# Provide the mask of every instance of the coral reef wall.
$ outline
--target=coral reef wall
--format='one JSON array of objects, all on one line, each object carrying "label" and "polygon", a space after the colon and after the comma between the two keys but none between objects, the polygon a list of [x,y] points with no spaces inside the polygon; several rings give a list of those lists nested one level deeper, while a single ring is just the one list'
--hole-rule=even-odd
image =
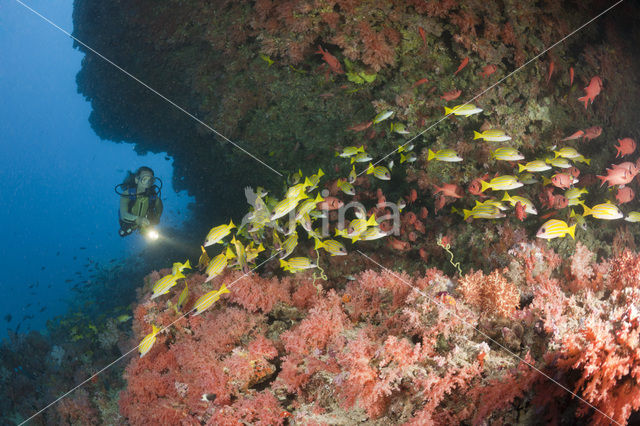
[{"label": "coral reef wall", "polygon": [[[412,133],[421,130],[442,115],[442,93],[461,89],[461,99],[467,100],[606,8],[605,2],[533,2],[434,1],[374,2],[317,0],[313,1],[176,1],[100,2],[93,0],[75,0],[74,35],[276,169],[286,173],[317,164],[340,165],[331,162],[335,147],[365,142],[372,155],[385,154],[398,143],[398,136],[386,131],[354,132],[346,128],[371,119],[376,113],[391,107]],[[537,141],[556,138],[568,129],[588,127],[596,121],[608,131],[607,125],[615,125],[617,134],[636,134],[634,112],[638,110],[636,67],[639,61],[633,46],[638,39],[637,25],[633,25],[634,5],[624,3],[610,16],[605,16],[479,98],[492,124],[498,123],[519,135],[519,146],[530,149]],[[206,214],[209,221],[238,213],[237,194],[245,184],[276,183],[277,176],[93,54],[88,54],[77,77],[80,92],[92,102],[91,124],[102,138],[135,143],[137,151],[166,151],[175,158],[177,188],[187,190],[198,199],[197,213]],[[588,115],[576,99],[594,74],[601,75],[609,93]],[[443,122],[424,137],[438,145],[459,138],[462,127]],[[317,52],[320,45],[345,65],[345,74],[333,74]],[[454,76],[458,64],[468,56],[469,65]],[[575,69],[575,82],[569,87],[569,68]],[[429,181],[419,169],[413,179]],[[444,170],[435,168],[428,173],[439,177]],[[421,79],[428,79],[425,85],[413,86]]]}]

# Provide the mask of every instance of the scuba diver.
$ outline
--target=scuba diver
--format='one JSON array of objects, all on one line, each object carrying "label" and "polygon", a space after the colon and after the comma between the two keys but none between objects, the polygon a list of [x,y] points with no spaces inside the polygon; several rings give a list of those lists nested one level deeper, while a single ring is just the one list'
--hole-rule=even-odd
[{"label": "scuba diver", "polygon": [[[129,172],[127,178],[120,184],[115,187],[115,191],[120,197],[119,221],[120,225],[119,235],[122,237],[129,235],[135,230],[144,233],[151,231],[153,226],[158,224],[163,210],[163,205],[161,199],[161,195],[162,181],[154,176],[153,170],[147,166],[142,166],[134,173]],[[160,186],[155,185],[156,180],[159,182]],[[157,238],[157,233],[154,232],[155,238]]]}]

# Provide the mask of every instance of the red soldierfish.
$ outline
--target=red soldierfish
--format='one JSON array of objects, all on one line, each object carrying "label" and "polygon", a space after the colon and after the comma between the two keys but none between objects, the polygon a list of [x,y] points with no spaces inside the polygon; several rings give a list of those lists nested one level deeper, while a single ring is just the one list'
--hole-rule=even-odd
[{"label": "red soldierfish", "polygon": [[631,154],[635,151],[636,147],[636,143],[633,139],[629,138],[618,139],[619,145],[614,147],[617,149],[617,153],[616,158]]},{"label": "red soldierfish", "polygon": [[584,136],[584,132],[583,130],[579,130],[577,131],[571,135],[562,139],[562,141],[572,140],[577,139]]},{"label": "red soldierfish", "polygon": [[619,204],[623,204],[629,202],[633,200],[635,196],[633,189],[627,186],[626,187],[620,188],[619,188],[615,197]]},{"label": "red soldierfish", "polygon": [[454,73],[453,75],[455,75],[459,72],[464,68],[466,67],[466,66],[469,62],[469,57],[465,57],[461,62],[458,68]]},{"label": "red soldierfish", "polygon": [[572,86],[574,78],[574,71],[573,67],[570,67],[569,69],[570,87]]},{"label": "red soldierfish", "polygon": [[556,173],[558,174],[553,175],[551,179],[551,183],[555,186],[562,189],[566,189],[570,187],[573,183],[574,179],[573,176],[566,174],[560,173]]},{"label": "red soldierfish", "polygon": [[388,242],[389,247],[393,248],[393,249],[401,251],[405,251],[409,249],[411,245],[407,242],[395,239],[394,237],[389,237]]},{"label": "red soldierfish", "polygon": [[497,70],[497,67],[495,65],[491,64],[484,66],[481,73],[479,73],[483,78],[487,77],[492,74]]},{"label": "red soldierfish", "polygon": [[602,131],[602,127],[596,126],[594,126],[589,128],[584,131],[583,140],[587,140],[587,141],[595,138],[601,135]]},{"label": "red soldierfish", "polygon": [[449,101],[457,99],[461,94],[461,90],[451,90],[453,91],[446,92],[445,91],[441,97],[441,99],[444,99],[445,101]]},{"label": "red soldierfish", "polygon": [[586,95],[583,97],[578,98],[579,101],[583,101],[586,109],[589,102],[592,104],[594,99],[600,92],[603,84],[601,78],[598,76],[594,76],[590,81],[589,85],[584,88]]},{"label": "red soldierfish", "polygon": [[337,198],[332,196],[329,196],[324,198],[324,200],[318,203],[317,204],[317,209],[320,210],[336,210],[342,207],[344,204],[341,200]]},{"label": "red soldierfish", "polygon": [[553,61],[551,61],[549,65],[548,75],[547,77],[547,81],[545,82],[549,83],[551,77],[554,71],[554,68],[555,66]]},{"label": "red soldierfish", "polygon": [[420,85],[427,83],[429,80],[425,77],[415,82],[412,86],[412,88],[414,88]]},{"label": "red soldierfish", "polygon": [[332,71],[337,74],[344,74],[341,64],[336,57],[332,55],[327,51],[325,50],[319,45],[318,48],[319,50],[315,52],[322,55],[324,60]]},{"label": "red soldierfish", "polygon": [[616,185],[625,185],[631,182],[637,173],[634,163],[630,163],[633,167],[632,171],[626,167],[620,167],[621,165],[613,166],[615,168],[607,169],[608,173],[607,176],[602,176],[598,175],[597,178],[601,179],[601,187],[606,181],[609,187]]},{"label": "red soldierfish", "polygon": [[418,29],[419,34],[422,39],[423,43],[423,47],[426,49],[427,48],[426,37],[424,28],[420,27]]},{"label": "red soldierfish", "polygon": [[434,194],[442,192],[442,196],[447,196],[455,198],[462,198],[462,194],[463,192],[461,188],[457,185],[449,183],[445,183],[442,187],[438,187],[437,185],[433,185],[435,189]]},{"label": "red soldierfish", "polygon": [[367,122],[365,122],[363,123],[357,124],[348,128],[347,129],[347,130],[354,131],[356,132],[365,130],[371,126],[373,122],[371,121]]}]

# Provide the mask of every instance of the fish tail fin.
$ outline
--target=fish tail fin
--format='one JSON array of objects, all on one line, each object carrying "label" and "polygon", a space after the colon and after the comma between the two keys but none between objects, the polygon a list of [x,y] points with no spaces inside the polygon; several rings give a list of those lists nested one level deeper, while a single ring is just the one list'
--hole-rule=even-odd
[{"label": "fish tail fin", "polygon": [[322,248],[324,247],[323,243],[319,239],[314,237],[315,242],[314,249],[315,250],[319,250],[317,249]]},{"label": "fish tail fin", "polygon": [[463,209],[464,220],[467,220],[468,218],[471,214],[471,210]]},{"label": "fish tail fin", "polygon": [[548,178],[543,176],[542,178],[543,180],[543,186],[549,185],[551,182],[552,181]]},{"label": "fish tail fin", "polygon": [[445,115],[449,115],[449,114],[453,113],[453,109],[452,108],[444,107],[445,111]]},{"label": "fish tail fin", "polygon": [[519,173],[522,173],[526,168],[525,166],[519,163],[518,164]]},{"label": "fish tail fin", "polygon": [[591,165],[590,164],[591,159],[586,159],[585,157],[585,160],[584,160],[587,165]]},{"label": "fish tail fin", "polygon": [[405,154],[400,154],[400,162],[401,164],[406,161],[406,156],[403,155]]},{"label": "fish tail fin", "polygon": [[570,227],[568,227],[568,232],[571,237],[575,240],[575,232],[576,224],[574,224]]},{"label": "fish tail fin", "polygon": [[428,161],[432,160],[435,156],[435,153],[430,149],[428,150],[428,154],[427,161]]},{"label": "fish tail fin", "polygon": [[223,283],[219,290],[217,291],[218,295],[221,295],[226,293],[230,293],[230,290],[226,287],[226,283]]},{"label": "fish tail fin", "polygon": [[233,222],[231,218],[228,226],[229,228],[230,229],[236,227],[236,226]]},{"label": "fish tail fin", "polygon": [[574,210],[572,209],[571,208],[571,212],[569,216],[570,218],[575,217],[576,217],[576,214]]},{"label": "fish tail fin", "polygon": [[474,131],[474,136],[473,140],[482,138],[482,134],[476,131]]},{"label": "fish tail fin", "polygon": [[578,101],[584,102],[585,109],[587,109],[588,102],[589,98],[588,96],[584,96],[577,99],[580,100]]},{"label": "fish tail fin", "polygon": [[583,203],[579,203],[582,205],[583,209],[584,210],[582,215],[585,216],[592,215],[593,212],[592,209],[591,209]]},{"label": "fish tail fin", "polygon": [[366,224],[368,226],[377,226],[378,224],[376,220],[376,218],[374,214],[373,213],[367,221]]},{"label": "fish tail fin", "polygon": [[356,149],[356,152],[365,152],[364,147],[364,145],[361,145],[360,147]]},{"label": "fish tail fin", "polygon": [[187,269],[192,269],[188,258],[184,265],[184,268]]},{"label": "fish tail fin", "polygon": [[280,260],[280,266],[284,268],[285,268],[289,265],[288,264],[285,260],[281,259]]},{"label": "fish tail fin", "polygon": [[507,191],[506,190],[503,198],[501,201],[505,201],[509,202],[511,201],[511,197],[509,195]]},{"label": "fish tail fin", "polygon": [[369,163],[369,165],[366,171],[366,174],[373,174],[374,172],[374,168],[372,163]]},{"label": "fish tail fin", "polygon": [[483,192],[491,187],[488,183],[482,180],[480,180],[481,186],[481,192]]},{"label": "fish tail fin", "polygon": [[317,177],[321,177],[325,175],[325,174],[321,168],[319,168],[318,171],[317,175],[319,176]]}]

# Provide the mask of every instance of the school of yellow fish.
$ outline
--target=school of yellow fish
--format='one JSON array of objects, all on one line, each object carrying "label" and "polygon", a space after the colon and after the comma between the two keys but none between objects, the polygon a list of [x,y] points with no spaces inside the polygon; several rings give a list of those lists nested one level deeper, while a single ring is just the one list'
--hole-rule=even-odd
[{"label": "school of yellow fish", "polygon": [[[339,199],[325,200],[317,189],[324,172],[320,168],[317,173],[303,178],[301,171],[290,176],[284,198],[280,200],[269,196],[261,187],[257,189],[245,225],[237,229],[233,222],[213,227],[207,234],[201,247],[202,253],[197,268],[204,269],[207,282],[223,273],[227,267],[248,273],[265,246],[270,248],[272,257],[277,256],[283,270],[294,273],[317,267],[313,260],[303,256],[289,258],[298,245],[298,224],[315,240],[314,250],[322,249],[332,256],[347,255],[347,250],[339,240],[324,239],[319,230],[313,228],[314,220],[327,217],[328,211],[343,206]],[[569,161],[590,163],[572,147],[565,147],[552,152],[556,155],[543,159],[537,159],[518,165],[520,176],[506,175],[498,176],[487,182],[481,181],[481,191],[509,191],[537,181],[532,174],[549,170],[553,167],[564,168],[572,167]],[[564,193],[570,205],[581,205],[584,210],[582,216],[571,210],[571,217],[575,222],[571,227],[563,220],[550,219],[542,225],[535,236],[550,239],[569,235],[574,239],[576,224],[585,227],[584,216],[608,220],[624,217],[617,206],[608,201],[589,208],[579,198],[588,191],[572,187]],[[355,195],[356,163],[369,163],[365,172],[381,180],[391,180],[392,159],[387,166],[371,164],[372,157],[362,147],[348,146],[335,155],[349,160],[352,167],[348,177],[336,180],[338,189],[348,195]],[[477,203],[471,210],[453,211],[459,213],[466,219],[495,219],[505,217],[506,203],[514,207],[519,202],[528,214],[537,214],[535,207],[527,198],[505,192],[503,200],[491,199]],[[389,234],[381,230],[373,214],[367,219],[365,211],[354,209],[356,218],[350,221],[345,229],[336,229],[335,235],[349,240],[353,243],[383,238]],[[164,276],[154,284],[151,299],[165,295],[185,276],[181,271],[191,268],[188,260],[184,263],[174,263],[171,274]],[[230,292],[224,282],[219,289],[210,291],[199,298],[190,311],[195,316],[210,308],[223,294]],[[464,160],[452,149],[442,149],[435,151],[428,149],[426,161],[460,162]],[[481,132],[474,131],[474,140],[481,139],[487,142],[505,142],[512,139],[504,130],[492,129]],[[525,157],[514,148],[502,146],[492,152],[492,159],[503,161],[522,161]],[[445,114],[468,117],[483,111],[470,103],[451,108],[445,107]],[[151,349],[160,330],[154,323],[151,333],[144,337],[139,345],[140,358]],[[400,158],[400,163],[411,163],[417,160],[413,144],[403,144],[396,151]],[[189,296],[186,282],[175,309],[183,310]],[[384,111],[371,120],[375,125],[393,116],[393,111]],[[210,258],[205,248],[218,244],[224,247],[215,257]],[[400,134],[406,134],[405,126],[400,123],[391,123],[390,130]],[[640,212],[631,212],[625,221],[640,221]],[[543,183],[548,183],[549,179],[543,178]],[[327,205],[328,200],[337,204]],[[278,221],[286,216],[287,221]]]}]

